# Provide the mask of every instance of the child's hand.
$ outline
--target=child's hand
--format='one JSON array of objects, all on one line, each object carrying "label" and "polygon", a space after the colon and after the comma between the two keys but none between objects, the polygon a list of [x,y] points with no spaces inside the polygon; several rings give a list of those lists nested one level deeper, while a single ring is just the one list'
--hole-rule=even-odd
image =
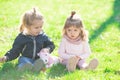
[{"label": "child's hand", "polygon": [[48,48],[45,48],[41,49],[41,51],[37,54],[40,58],[40,54],[49,53],[49,49]]},{"label": "child's hand", "polygon": [[5,62],[7,59],[7,57],[5,56],[3,57],[1,57],[0,60],[1,63]]},{"label": "child's hand", "polygon": [[80,61],[81,57],[79,56],[76,56]]},{"label": "child's hand", "polygon": [[43,48],[43,50],[42,48],[40,52],[49,53],[49,49],[47,48]]}]

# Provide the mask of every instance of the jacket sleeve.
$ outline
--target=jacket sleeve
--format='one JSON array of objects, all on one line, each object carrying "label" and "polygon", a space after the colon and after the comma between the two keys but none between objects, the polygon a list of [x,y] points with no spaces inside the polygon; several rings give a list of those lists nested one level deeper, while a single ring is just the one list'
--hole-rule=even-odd
[{"label": "jacket sleeve", "polygon": [[83,42],[83,54],[79,56],[83,59],[85,59],[89,57],[91,53],[90,47],[88,42]]},{"label": "jacket sleeve", "polygon": [[7,56],[7,61],[10,61],[15,59],[19,56],[21,51],[22,51],[22,45],[21,38],[17,36],[15,40],[14,41],[12,48],[4,55]]},{"label": "jacket sleeve", "polygon": [[60,57],[64,59],[68,59],[73,56],[75,55],[71,55],[67,53],[66,54],[65,45],[66,47],[65,40],[64,38],[63,38],[59,46],[58,53]]},{"label": "jacket sleeve", "polygon": [[45,36],[44,48],[48,48],[50,52],[50,53],[54,50],[55,46],[53,41],[46,35]]}]

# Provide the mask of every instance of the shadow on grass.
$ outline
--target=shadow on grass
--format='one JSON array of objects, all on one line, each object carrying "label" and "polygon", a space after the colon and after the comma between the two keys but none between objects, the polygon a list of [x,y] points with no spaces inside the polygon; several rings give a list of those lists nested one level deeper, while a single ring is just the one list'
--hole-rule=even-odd
[{"label": "shadow on grass", "polygon": [[94,31],[92,35],[90,37],[90,44],[94,39],[98,38],[96,37],[98,36],[106,29],[108,25],[115,23],[117,24],[117,26],[119,29],[120,31],[120,0],[115,0],[114,2],[113,9],[113,13],[111,17],[109,18],[103,23],[101,25],[98,29]]},{"label": "shadow on grass", "polygon": [[5,62],[7,63],[4,63],[0,69],[0,76],[2,72],[6,72],[15,68],[15,65],[14,64],[10,62]]},{"label": "shadow on grass", "polygon": [[63,76],[68,73],[69,73],[64,65],[60,64],[56,64],[58,65],[54,65],[53,68],[52,66],[48,72],[47,77],[48,78],[54,78]]},{"label": "shadow on grass", "polygon": [[[31,71],[26,70],[24,71],[18,71],[15,63],[14,65],[12,62],[7,62],[3,64],[2,63],[2,67],[0,67],[0,80],[27,80],[27,78],[29,78],[29,77],[34,75],[35,76],[37,77],[40,73],[34,73]],[[29,75],[30,76],[28,76],[28,75]]]},{"label": "shadow on grass", "polygon": [[3,64],[2,65],[0,68],[0,80],[9,80],[8,76],[10,76],[15,77],[11,75],[13,75],[13,70],[15,69],[15,65],[14,64],[10,62],[7,62]]},{"label": "shadow on grass", "polygon": [[[16,67],[16,65],[11,62],[7,62],[3,64],[1,68],[0,66],[0,78],[3,80],[9,80],[11,78],[15,78],[12,80],[23,79],[24,80],[23,76],[24,76],[26,80],[28,75],[29,78],[31,74],[31,76],[36,76],[36,78],[36,79],[40,77],[37,77],[37,76],[41,76],[40,75],[40,73],[34,73],[31,71],[26,71],[28,70],[24,71],[18,71]],[[47,73],[46,77],[47,79],[52,78],[60,77],[65,75],[65,74],[69,73],[64,65],[60,64],[56,64],[58,65],[55,65],[48,70]],[[41,75],[42,76],[42,73]]]},{"label": "shadow on grass", "polygon": [[117,70],[109,68],[105,68],[104,73],[112,73],[116,75],[120,75],[120,70]]}]

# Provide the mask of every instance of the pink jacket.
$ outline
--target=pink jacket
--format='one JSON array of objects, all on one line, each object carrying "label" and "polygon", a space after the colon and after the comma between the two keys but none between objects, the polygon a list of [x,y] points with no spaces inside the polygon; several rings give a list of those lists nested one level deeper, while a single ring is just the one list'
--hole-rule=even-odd
[{"label": "pink jacket", "polygon": [[63,37],[59,47],[58,52],[59,56],[64,59],[68,59],[73,56],[76,56],[74,55],[81,57],[79,58],[85,59],[89,57],[91,52],[89,45],[89,43],[84,41],[82,41],[78,44],[74,44],[69,42],[69,41],[64,38]]}]

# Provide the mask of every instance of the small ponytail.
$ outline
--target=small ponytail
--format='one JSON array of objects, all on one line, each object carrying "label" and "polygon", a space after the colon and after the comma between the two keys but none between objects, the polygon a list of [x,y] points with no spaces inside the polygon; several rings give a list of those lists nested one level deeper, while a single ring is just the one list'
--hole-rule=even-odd
[{"label": "small ponytail", "polygon": [[36,8],[33,8],[33,14],[35,17],[36,13]]},{"label": "small ponytail", "polygon": [[71,13],[70,19],[74,18],[73,17],[76,13],[77,12],[73,11]]}]

